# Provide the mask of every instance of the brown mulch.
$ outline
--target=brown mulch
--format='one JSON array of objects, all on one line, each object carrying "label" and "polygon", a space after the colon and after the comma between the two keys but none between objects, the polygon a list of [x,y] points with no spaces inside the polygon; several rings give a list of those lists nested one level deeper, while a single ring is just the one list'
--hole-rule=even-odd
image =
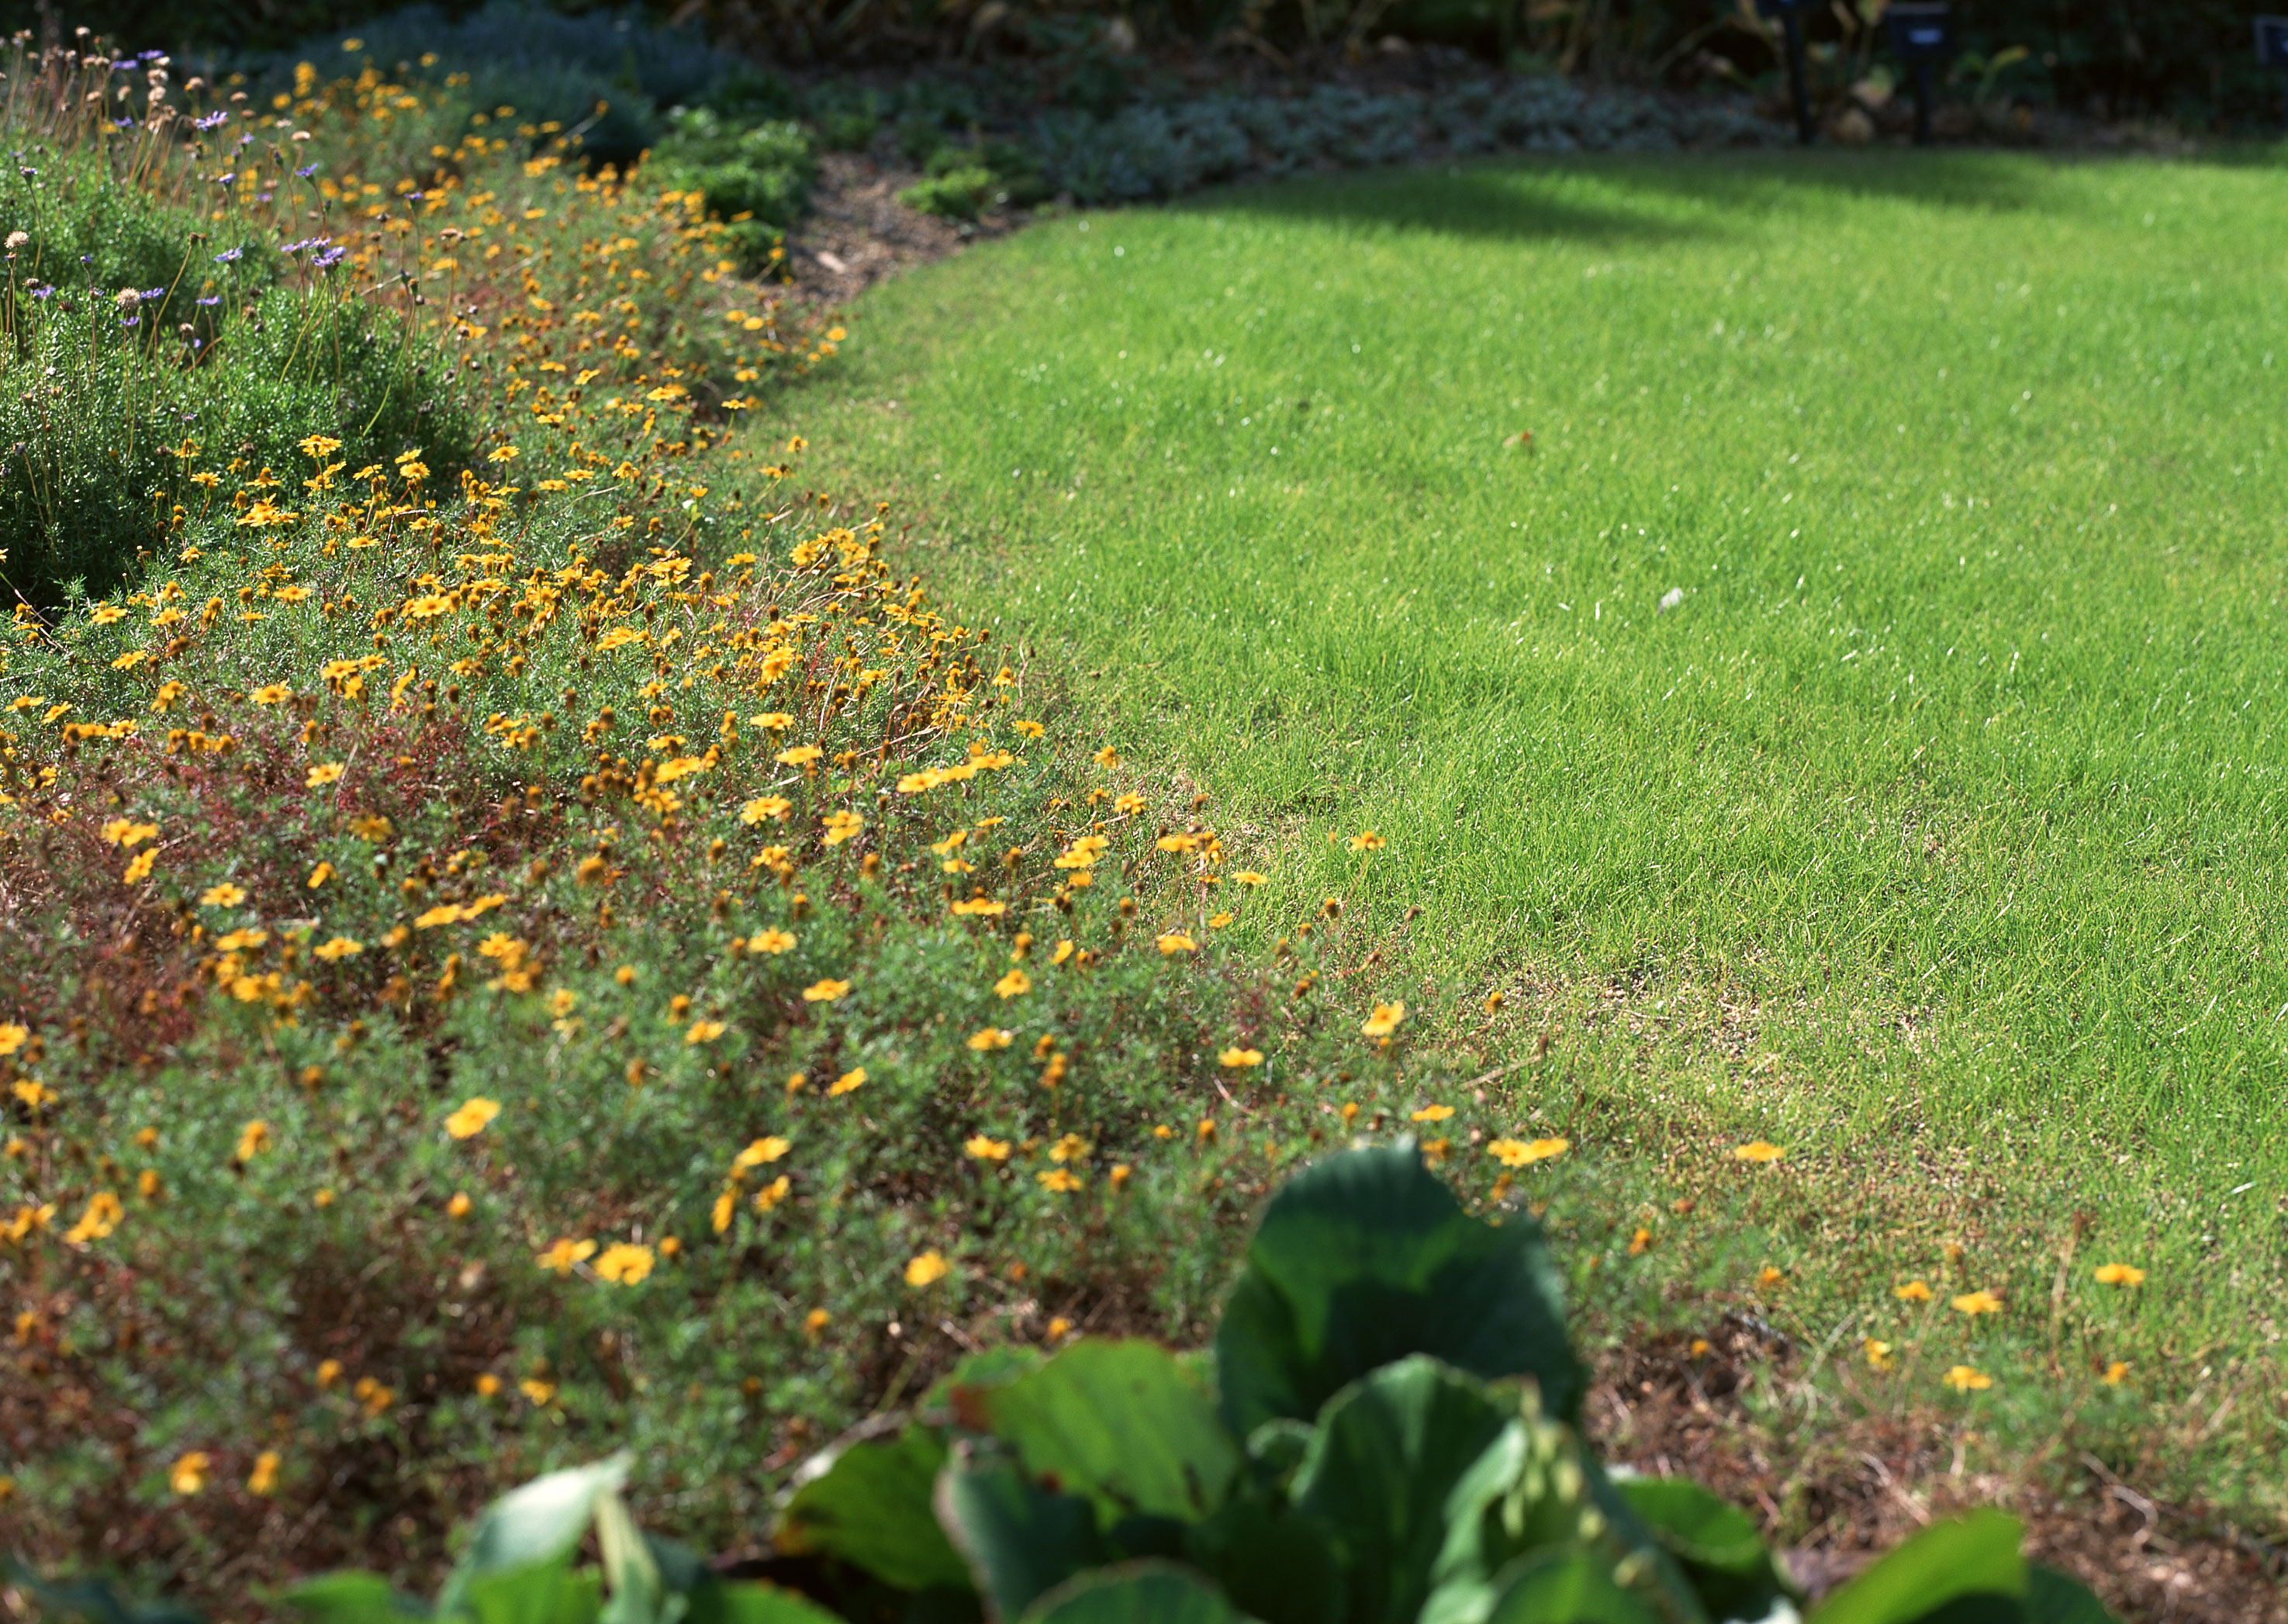
[{"label": "brown mulch", "polygon": [[[2205,1506],[2170,1504],[2142,1493],[2087,1454],[2066,1459],[2050,1484],[1972,1470],[1977,1443],[1938,1414],[1814,1414],[1808,1386],[1791,1368],[1787,1351],[1749,1319],[1727,1320],[1700,1353],[1680,1335],[1618,1351],[1602,1372],[1587,1406],[1586,1426],[1609,1459],[1652,1474],[1688,1474],[1755,1515],[1805,1587],[1815,1595],[1845,1580],[1875,1555],[1936,1517],[1975,1506],[2000,1506],[2026,1523],[2029,1553],[2085,1582],[2128,1624],[2288,1624],[2288,1545],[2251,1534]],[[1803,1415],[1800,1426],[1776,1423],[1771,1415],[1791,1407]],[[1745,1396],[1760,1382],[1770,1397],[1752,1411]]]},{"label": "brown mulch", "polygon": [[976,223],[951,221],[912,210],[897,201],[897,193],[919,178],[918,170],[861,154],[832,152],[822,154],[809,215],[788,237],[790,276],[798,297],[834,308],[846,305],[866,289],[908,267],[947,257],[975,241],[1006,234],[1023,216],[994,210]]}]

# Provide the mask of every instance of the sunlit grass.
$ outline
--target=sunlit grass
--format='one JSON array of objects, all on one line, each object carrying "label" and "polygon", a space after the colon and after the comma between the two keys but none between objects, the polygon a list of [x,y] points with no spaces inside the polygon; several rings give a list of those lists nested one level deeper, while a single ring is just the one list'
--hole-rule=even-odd
[{"label": "sunlit grass", "polygon": [[1473,168],[1235,194],[1181,209],[1058,220],[874,295],[851,371],[797,407],[801,427],[871,487],[900,483],[926,507],[912,556],[1054,663],[1078,668],[1125,749],[1198,780],[1239,851],[1297,907],[1357,880],[1362,859],[1328,836],[1372,826],[1388,841],[1365,870],[1386,953],[1454,1022],[1498,986],[1524,1014],[1482,1040],[1502,1064],[1545,1024],[1562,1029],[1526,1101],[1612,1108],[1605,1150],[1648,1161],[1762,1133],[1855,1210],[1793,1259],[1834,1311],[1892,1312],[1883,1273],[1955,1239],[2018,1278],[2030,1339],[2078,1208],[2095,1226],[2077,1243],[2147,1256],[2174,1286],[2156,1348],[2249,1353],[2273,1338],[2288,1059],[2281,861],[2282,279],[2288,218],[2276,167],[1830,154]]}]

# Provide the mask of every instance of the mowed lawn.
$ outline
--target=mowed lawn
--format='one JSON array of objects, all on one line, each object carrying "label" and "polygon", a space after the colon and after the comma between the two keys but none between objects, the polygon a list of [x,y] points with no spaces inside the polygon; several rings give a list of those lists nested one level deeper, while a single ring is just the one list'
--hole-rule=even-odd
[{"label": "mowed lawn", "polygon": [[[902,498],[909,561],[1029,650],[1029,679],[1068,684],[1146,776],[1213,795],[1205,813],[1299,913],[1339,891],[1379,931],[1386,988],[1500,1061],[1550,1030],[1559,1059],[1508,1086],[1613,1100],[1641,1157],[1760,1134],[1928,1247],[2018,1213],[2017,1279],[2046,1288],[2064,1244],[2149,1264],[2147,1358],[2276,1357],[2288,1170],[2288,929],[2283,668],[2288,658],[2288,172],[2276,164],[1830,153],[1484,165],[1231,193],[1179,207],[1054,219],[870,294],[841,379],[795,408],[843,489]],[[1784,1263],[1833,1276],[1851,1248],[1827,1245]],[[1371,827],[1388,844],[1365,860],[1328,840]],[[1496,986],[1515,1002],[1490,1029],[1476,1010]],[[2024,1301],[2025,1335],[2038,1343],[2046,1302]],[[1886,1271],[1915,1255],[1871,1241]]]}]

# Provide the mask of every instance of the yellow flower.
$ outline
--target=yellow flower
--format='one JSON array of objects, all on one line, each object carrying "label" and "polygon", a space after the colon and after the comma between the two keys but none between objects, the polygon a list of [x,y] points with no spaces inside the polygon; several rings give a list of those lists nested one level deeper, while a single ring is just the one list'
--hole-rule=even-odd
[{"label": "yellow flower", "polygon": [[770,1163],[782,1158],[791,1150],[791,1141],[777,1135],[756,1138],[734,1158],[733,1167],[742,1171]]},{"label": "yellow flower", "polygon": [[2000,1313],[2004,1306],[2001,1299],[1990,1291],[1982,1289],[1953,1297],[1950,1304],[1956,1311],[1973,1317],[1982,1314]]},{"label": "yellow flower", "polygon": [[865,820],[861,815],[846,811],[839,811],[828,815],[822,822],[825,830],[824,844],[830,847],[844,843],[859,834],[864,828]]},{"label": "yellow flower", "polygon": [[1867,1364],[1875,1370],[1887,1371],[1893,1368],[1895,1363],[1893,1346],[1890,1343],[1870,1337],[1863,1339],[1863,1345]]},{"label": "yellow flower", "polygon": [[993,989],[997,995],[1005,1000],[1026,994],[1031,990],[1032,983],[1021,969],[1013,968],[995,982]]},{"label": "yellow flower", "polygon": [[1761,1139],[1736,1146],[1733,1152],[1735,1159],[1758,1164],[1768,1164],[1781,1160],[1786,1153],[1784,1148]]},{"label": "yellow flower", "polygon": [[827,1092],[830,1097],[838,1097],[854,1091],[864,1085],[868,1080],[867,1071],[862,1066],[846,1073],[829,1087]]},{"label": "yellow flower", "polygon": [[449,1216],[457,1220],[465,1217],[472,1208],[473,1205],[471,1199],[465,1192],[457,1192],[447,1203],[446,1209]]},{"label": "yellow flower", "polygon": [[353,939],[338,936],[314,950],[314,956],[330,963],[363,953],[362,944]]},{"label": "yellow flower", "polygon": [[830,1322],[832,1316],[824,1308],[814,1308],[805,1317],[805,1329],[806,1334],[814,1342]]},{"label": "yellow flower", "polygon": [[1013,1040],[1013,1034],[1007,1029],[988,1027],[973,1034],[966,1041],[967,1047],[981,1053],[1005,1049],[1010,1046]]},{"label": "yellow flower", "polygon": [[274,1493],[282,1459],[276,1451],[265,1450],[258,1455],[246,1485],[249,1493],[260,1497],[268,1497]]},{"label": "yellow flower", "polygon": [[123,882],[130,884],[139,883],[149,876],[155,864],[157,848],[154,847],[135,856],[123,873]]},{"label": "yellow flower", "polygon": [[803,745],[777,752],[773,759],[782,764],[798,766],[805,766],[820,759],[824,752],[816,745]]},{"label": "yellow flower", "polygon": [[1258,872],[1248,870],[1240,870],[1234,873],[1232,876],[1234,882],[1243,886],[1255,887],[1267,883],[1267,876]]},{"label": "yellow flower", "polygon": [[99,837],[107,844],[130,848],[144,841],[155,838],[159,834],[159,827],[155,823],[137,822],[128,819],[116,819],[106,821],[99,832]]},{"label": "yellow flower", "polygon": [[526,1379],[519,1382],[520,1391],[536,1406],[545,1406],[555,1396],[557,1390],[553,1383],[536,1379]]},{"label": "yellow flower", "polygon": [[2132,1367],[2129,1363],[2123,1361],[2114,1361],[2109,1364],[2101,1378],[2105,1384],[2117,1386],[2123,1384]]},{"label": "yellow flower", "polygon": [[414,921],[415,929],[428,930],[458,923],[464,916],[464,909],[457,905],[443,904],[428,908]]},{"label": "yellow flower", "polygon": [[321,1362],[314,1372],[315,1380],[322,1390],[329,1390],[339,1381],[343,1373],[343,1367],[338,1360],[329,1359]]},{"label": "yellow flower", "polygon": [[547,1250],[536,1255],[536,1260],[542,1267],[549,1269],[562,1276],[568,1275],[574,1266],[596,1254],[596,1244],[592,1240],[574,1241],[568,1238],[559,1238]]},{"label": "yellow flower", "polygon": [[1370,1018],[1360,1029],[1364,1035],[1379,1038],[1390,1035],[1406,1018],[1406,1005],[1402,1002],[1389,1003],[1378,1003],[1373,1006]]},{"label": "yellow flower", "polygon": [[1894,1295],[1900,1300],[1911,1302],[1927,1302],[1932,1300],[1934,1293],[1927,1284],[1918,1279],[1905,1283],[1894,1288]]},{"label": "yellow flower", "polygon": [[1262,1052],[1251,1048],[1231,1047],[1225,1050],[1219,1054],[1219,1062],[1223,1066],[1235,1069],[1250,1068],[1262,1065],[1264,1058]]},{"label": "yellow flower", "polygon": [[1992,1385],[1991,1378],[1970,1365],[1958,1364],[1951,1367],[1942,1379],[1943,1382],[1960,1393],[1990,1389]]},{"label": "yellow flower", "polygon": [[2094,1278],[2099,1283],[2126,1287],[2140,1286],[2147,1277],[2144,1271],[2133,1265],[2117,1263],[2111,1263],[2099,1266],[2094,1272]]},{"label": "yellow flower", "polygon": [[461,1103],[460,1108],[445,1119],[445,1131],[457,1139],[473,1138],[485,1130],[485,1125],[501,1113],[500,1100],[487,1098],[481,1094]]},{"label": "yellow flower", "polygon": [[973,1159],[982,1161],[1003,1161],[1007,1160],[1013,1149],[1010,1141],[995,1139],[981,1134],[971,1137],[965,1142],[964,1147],[965,1154]]},{"label": "yellow flower", "polygon": [[223,907],[235,907],[245,901],[248,893],[234,883],[224,883],[209,888],[202,895],[200,900],[202,906]]},{"label": "yellow flower", "polygon": [[687,1046],[695,1046],[709,1042],[720,1036],[727,1028],[725,1023],[720,1021],[703,1020],[693,1024],[686,1033],[684,1041]]},{"label": "yellow flower", "polygon": [[1525,1142],[1512,1138],[1500,1138],[1491,1141],[1486,1148],[1505,1167],[1515,1168],[1564,1155],[1570,1148],[1570,1140],[1563,1137],[1545,1137]]},{"label": "yellow flower", "polygon": [[242,1164],[249,1162],[258,1154],[267,1149],[272,1142],[271,1129],[266,1121],[253,1120],[244,1125],[236,1147],[234,1160]]},{"label": "yellow flower", "polygon": [[1434,1123],[1450,1118],[1454,1113],[1451,1107],[1442,1105],[1432,1105],[1412,1113],[1410,1118],[1412,1121]]},{"label": "yellow flower", "polygon": [[248,696],[250,700],[258,704],[266,706],[282,703],[292,698],[292,689],[285,684],[273,684],[259,687],[250,692]]},{"label": "yellow flower", "polygon": [[0,1057],[16,1054],[30,1038],[28,1027],[20,1024],[5,1023],[0,1025]]},{"label": "yellow flower", "polygon": [[203,1451],[191,1451],[179,1457],[170,1470],[170,1485],[175,1494],[187,1497],[201,1493],[206,1485],[206,1477],[211,1465],[211,1457]]},{"label": "yellow flower", "polygon": [[1083,1181],[1064,1168],[1056,1168],[1037,1174],[1037,1181],[1044,1187],[1055,1193],[1069,1193],[1083,1188]]},{"label": "yellow flower", "polygon": [[1384,849],[1386,843],[1375,830],[1368,829],[1351,838],[1348,843],[1350,850],[1354,852],[1368,852]]},{"label": "yellow flower", "polygon": [[1198,945],[1190,936],[1177,931],[1159,935],[1156,943],[1164,955],[1196,952]]},{"label": "yellow flower", "polygon": [[333,784],[341,778],[345,770],[343,764],[338,763],[323,763],[311,766],[306,778],[306,786],[314,788]]},{"label": "yellow flower", "polygon": [[773,927],[759,932],[748,939],[747,950],[752,954],[778,955],[791,950],[797,944],[797,939],[792,933]]},{"label": "yellow flower", "polygon": [[1221,930],[1235,922],[1236,915],[1229,911],[1223,911],[1212,915],[1207,922],[1211,929]]},{"label": "yellow flower", "polygon": [[743,804],[739,814],[741,822],[750,826],[765,820],[783,819],[791,808],[791,803],[783,796],[767,796],[749,800]]},{"label": "yellow flower", "polygon": [[593,1265],[596,1275],[608,1281],[625,1285],[640,1283],[653,1271],[654,1254],[651,1248],[639,1244],[616,1243],[605,1250]]},{"label": "yellow flower", "polygon": [[828,978],[821,980],[804,989],[802,995],[806,1002],[829,1002],[839,1000],[849,993],[852,985],[849,981]]},{"label": "yellow flower", "polygon": [[950,1271],[950,1265],[938,1251],[931,1249],[918,1254],[909,1262],[903,1271],[905,1283],[911,1287],[919,1288],[927,1287],[945,1278]]},{"label": "yellow flower", "polygon": [[314,868],[307,881],[307,888],[314,890],[321,888],[335,875],[335,870],[330,862],[321,861]]}]

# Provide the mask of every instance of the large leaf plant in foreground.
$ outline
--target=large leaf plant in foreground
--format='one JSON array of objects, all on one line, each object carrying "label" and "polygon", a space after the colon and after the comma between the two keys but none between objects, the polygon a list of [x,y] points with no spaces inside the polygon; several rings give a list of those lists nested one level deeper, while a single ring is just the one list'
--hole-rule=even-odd
[{"label": "large leaf plant in foreground", "polygon": [[[1802,1619],[1805,1599],[1744,1514],[1691,1481],[1608,1474],[1575,1427],[1584,1374],[1566,1340],[1557,1283],[1538,1226],[1519,1214],[1491,1224],[1470,1217],[1408,1144],[1327,1157],[1289,1183],[1267,1206],[1214,1345],[1212,1371],[1148,1342],[1084,1339],[1051,1358],[1008,1348],[973,1356],[931,1390],[900,1430],[828,1451],[798,1473],[758,1582],[724,1578],[679,1548],[640,1534],[619,1498],[624,1460],[542,1477],[489,1509],[434,1604],[414,1603],[369,1574],[321,1578],[281,1598],[315,1624],[377,1624],[418,1619],[511,1624],[1703,1624]],[[2109,1616],[2086,1589],[2022,1557],[2018,1523],[1990,1511],[1927,1527],[1809,1612],[1810,1624],[2101,1624]],[[50,1606],[117,1624],[174,1624],[87,1586],[34,1590]],[[576,1563],[592,1526],[600,1564]]]}]

